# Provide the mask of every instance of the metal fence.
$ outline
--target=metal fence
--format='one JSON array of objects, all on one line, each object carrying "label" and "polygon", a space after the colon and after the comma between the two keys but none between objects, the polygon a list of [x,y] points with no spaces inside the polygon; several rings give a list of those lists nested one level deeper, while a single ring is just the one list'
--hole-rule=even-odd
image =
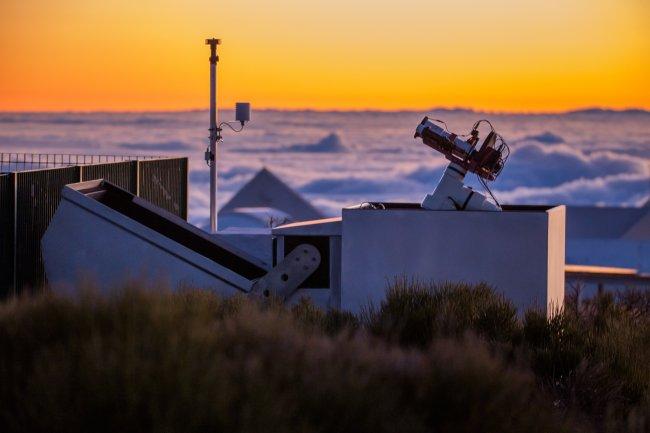
[{"label": "metal fence", "polygon": [[0,175],[0,294],[3,294],[14,287],[14,232],[14,191],[13,178],[9,175]]},{"label": "metal fence", "polygon": [[166,157],[158,156],[124,155],[102,155],[80,154],[42,153],[0,153],[0,173],[7,173],[11,172],[32,170],[46,168],[54,168],[85,165],[118,162],[142,160],[162,159]]},{"label": "metal fence", "polygon": [[[139,170],[137,195],[178,216],[187,219],[188,199],[188,191],[187,187],[188,177],[188,169],[187,164],[182,166],[174,160],[168,159],[162,159],[160,160],[150,160],[136,162],[139,166]],[[177,188],[178,185],[184,185],[184,188]]]},{"label": "metal fence", "polygon": [[0,174],[0,296],[6,296],[30,289],[40,289],[46,282],[40,247],[40,241],[59,203],[62,189],[66,184],[96,179],[105,179],[183,218],[187,219],[188,175],[188,158],[171,158],[159,159],[143,158],[110,163],[65,166],[55,168],[33,169]]}]

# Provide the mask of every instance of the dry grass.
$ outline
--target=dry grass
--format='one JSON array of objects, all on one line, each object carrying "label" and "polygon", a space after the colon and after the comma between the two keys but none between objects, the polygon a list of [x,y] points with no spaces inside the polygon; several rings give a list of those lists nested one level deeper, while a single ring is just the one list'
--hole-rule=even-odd
[{"label": "dry grass", "polygon": [[306,301],[289,309],[276,304],[261,305],[242,298],[224,300],[206,291],[190,290],[175,293],[127,288],[109,298],[87,294],[65,298],[48,294],[9,300],[0,306],[0,425],[3,431],[101,431],[348,432],[470,432],[643,431],[647,429],[650,331],[647,314],[638,312],[644,301],[603,299],[571,307],[550,321],[533,310],[519,321],[511,304],[485,286],[448,285],[436,286],[401,280],[392,288],[385,302],[357,316],[337,311],[323,312]]}]

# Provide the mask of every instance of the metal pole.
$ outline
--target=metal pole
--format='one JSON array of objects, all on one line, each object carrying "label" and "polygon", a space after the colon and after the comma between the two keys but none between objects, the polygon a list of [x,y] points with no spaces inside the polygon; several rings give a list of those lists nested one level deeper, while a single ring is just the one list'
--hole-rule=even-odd
[{"label": "metal pole", "polygon": [[216,86],[217,74],[216,67],[219,59],[217,53],[217,46],[222,42],[215,38],[206,40],[206,45],[210,45],[211,55],[209,59],[210,63],[210,137],[210,145],[208,153],[206,155],[206,159],[210,167],[210,233],[216,233],[217,229],[217,181],[218,177],[217,170],[217,143],[221,138],[220,134],[221,130],[218,126],[217,121]]}]

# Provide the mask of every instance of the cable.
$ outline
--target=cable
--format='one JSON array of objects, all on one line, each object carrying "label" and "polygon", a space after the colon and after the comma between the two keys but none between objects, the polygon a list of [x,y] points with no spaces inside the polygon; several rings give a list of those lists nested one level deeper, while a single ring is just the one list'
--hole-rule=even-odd
[{"label": "cable", "polygon": [[496,131],[495,130],[493,126],[489,120],[485,119],[480,119],[475,124],[474,123],[473,130],[476,130],[480,125],[480,123],[485,122],[489,125],[492,131]]},{"label": "cable", "polygon": [[235,132],[241,132],[244,128],[244,124],[241,124],[241,128],[239,129],[232,128],[234,127],[229,124],[233,122],[222,122],[219,126],[219,127],[224,126],[224,125],[229,127],[229,128]]},{"label": "cable", "polygon": [[483,186],[489,194],[499,208],[502,206],[500,204],[494,195],[491,190],[488,186],[486,181],[477,174],[478,175],[476,175],[479,181]]},{"label": "cable", "polygon": [[[217,143],[223,141],[220,133],[222,126],[227,126],[233,131],[237,133],[242,131],[244,128],[244,122],[240,122],[242,126],[238,129],[235,129],[231,124],[232,122],[221,122],[215,131],[212,130],[212,128],[210,129],[211,133],[210,138],[212,140],[216,138]],[[212,159],[209,158],[209,154],[211,150],[209,145],[205,152],[206,158],[205,156],[206,163],[210,168],[216,159],[216,155],[211,155]],[[216,136],[213,136],[214,131],[216,132]]]}]

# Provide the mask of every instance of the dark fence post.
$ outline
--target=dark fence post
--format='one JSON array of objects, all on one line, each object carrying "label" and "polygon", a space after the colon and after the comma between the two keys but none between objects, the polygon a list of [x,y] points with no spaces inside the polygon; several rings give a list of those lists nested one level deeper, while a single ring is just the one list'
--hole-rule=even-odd
[{"label": "dark fence post", "polygon": [[0,298],[5,297],[14,293],[14,277],[15,257],[14,253],[15,235],[15,228],[14,224],[15,212],[15,173],[9,173],[0,175]]}]

